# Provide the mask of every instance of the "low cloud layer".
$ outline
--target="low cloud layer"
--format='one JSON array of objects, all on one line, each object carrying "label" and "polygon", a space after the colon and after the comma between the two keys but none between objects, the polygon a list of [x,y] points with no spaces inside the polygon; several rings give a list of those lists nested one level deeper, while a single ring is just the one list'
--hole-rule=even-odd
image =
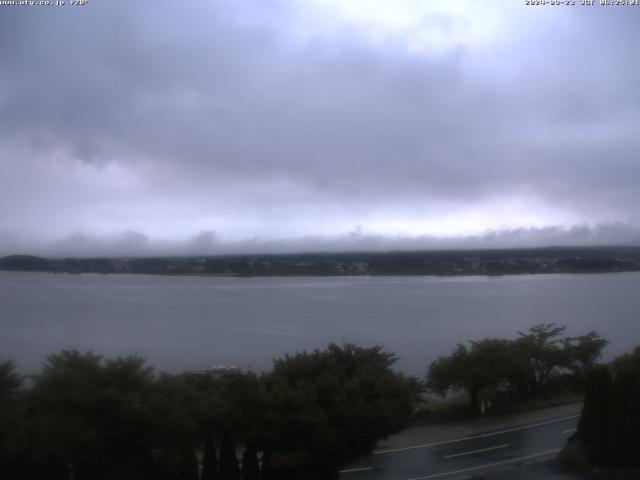
[{"label": "low cloud layer", "polygon": [[28,253],[52,257],[97,257],[166,256],[210,256],[230,254],[250,254],[373,251],[466,249],[531,248],[551,246],[606,246],[615,245],[636,246],[640,244],[640,228],[621,224],[611,224],[589,227],[584,225],[568,228],[556,226],[490,231],[480,235],[441,237],[423,235],[412,237],[374,234],[358,229],[344,235],[331,237],[308,236],[273,239],[262,239],[257,237],[235,240],[222,239],[216,232],[204,231],[192,237],[173,239],[151,238],[139,232],[129,231],[101,236],[81,234],[76,234],[51,242],[39,242],[26,238],[11,238],[0,234],[1,254]]},{"label": "low cloud layer", "polygon": [[281,1],[213,2],[198,5],[164,1],[145,6],[117,1],[97,1],[84,8],[0,7],[0,251],[28,250],[58,255],[137,254],[244,251],[422,248],[563,244],[638,243],[640,121],[639,64],[631,46],[638,41],[640,10],[592,7],[534,9],[502,2],[456,2],[456,7],[430,6],[423,2],[398,1],[392,10],[386,2]]}]

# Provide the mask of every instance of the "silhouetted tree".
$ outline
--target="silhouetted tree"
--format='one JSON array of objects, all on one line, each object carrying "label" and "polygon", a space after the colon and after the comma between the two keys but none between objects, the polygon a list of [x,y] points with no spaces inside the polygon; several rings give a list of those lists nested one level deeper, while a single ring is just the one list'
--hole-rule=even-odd
[{"label": "silhouetted tree", "polygon": [[239,464],[236,456],[235,443],[230,432],[225,432],[223,436],[222,445],[220,455],[220,480],[239,480],[240,478]]},{"label": "silhouetted tree", "polygon": [[243,452],[242,461],[242,480],[259,480],[260,477],[259,462],[256,449],[252,446],[247,446]]},{"label": "silhouetted tree", "polygon": [[194,450],[185,448],[180,453],[179,461],[179,465],[178,480],[198,480],[199,476],[197,458]]},{"label": "silhouetted tree", "polygon": [[617,358],[610,367],[603,366],[592,370],[588,378],[588,384],[581,418],[575,437],[583,447],[590,461],[597,465],[616,467],[640,468],[640,435],[640,414],[638,406],[640,402],[640,346],[632,352]]},{"label": "silhouetted tree", "polygon": [[595,365],[608,341],[592,331],[585,335],[576,337],[560,337],[566,331],[566,326],[557,326],[553,323],[535,325],[525,333],[519,332],[520,338],[514,342],[516,349],[515,354],[521,363],[524,359],[527,365],[526,370],[518,378],[520,392],[529,397],[534,396],[553,374],[564,371],[580,374]]},{"label": "silhouetted tree", "polygon": [[617,358],[612,364],[613,376],[611,430],[611,446],[609,462],[614,465],[619,465],[634,468],[640,468],[640,347],[636,347],[635,351]]},{"label": "silhouetted tree", "polygon": [[464,389],[468,391],[470,400],[470,406],[473,411],[479,411],[479,395],[484,390],[494,390],[503,385],[513,376],[515,361],[511,342],[500,339],[486,339],[471,343],[470,348],[460,343],[449,357],[441,357],[433,362],[429,368],[428,385],[431,390],[442,395],[446,394],[449,390]]},{"label": "silhouetted tree", "polygon": [[395,355],[383,351],[381,347],[365,349],[351,344],[340,346],[333,344],[323,351],[306,352],[276,360],[271,374],[265,377],[266,403],[265,440],[263,446],[268,453],[262,462],[269,474],[281,478],[313,478],[318,474],[325,478],[335,476],[338,467],[363,455],[370,453],[378,440],[402,428],[411,415],[416,394],[416,384],[402,375],[394,372],[391,368],[396,359]]},{"label": "silhouetted tree", "polygon": [[22,377],[15,372],[15,364],[9,360],[0,364],[0,477],[5,478],[16,477],[22,466],[18,464],[17,458],[21,453],[21,449],[24,439],[24,431],[20,428],[24,413],[20,395],[20,391],[23,381]]},{"label": "silhouetted tree", "polygon": [[577,434],[587,446],[587,454],[594,461],[598,463],[606,463],[610,449],[612,386],[612,378],[609,368],[605,366],[601,366],[592,370],[588,377],[582,414],[577,429]]},{"label": "silhouetted tree", "polygon": [[74,351],[65,351],[48,357],[41,375],[36,378],[29,396],[30,435],[36,463],[71,465],[76,479],[147,478],[155,473],[162,478],[171,478],[181,471],[184,449],[191,449],[197,429],[193,416],[193,392],[178,378],[168,376],[156,379],[141,357],[128,357],[106,360],[94,354]]},{"label": "silhouetted tree", "polygon": [[479,406],[478,400],[482,391],[490,395],[500,392],[516,393],[520,398],[529,398],[539,393],[548,383],[551,378],[564,374],[571,374],[575,377],[585,377],[588,370],[594,366],[602,351],[608,342],[593,332],[577,337],[560,337],[567,327],[557,327],[552,323],[534,326],[525,333],[519,332],[520,337],[516,340],[498,339],[486,339],[458,345],[451,355],[439,358],[430,364],[427,384],[432,391],[442,395],[452,390],[465,390],[469,393],[471,410],[477,411]]},{"label": "silhouetted tree", "polygon": [[211,432],[206,433],[203,456],[203,466],[201,480],[218,480],[218,461],[214,436]]}]

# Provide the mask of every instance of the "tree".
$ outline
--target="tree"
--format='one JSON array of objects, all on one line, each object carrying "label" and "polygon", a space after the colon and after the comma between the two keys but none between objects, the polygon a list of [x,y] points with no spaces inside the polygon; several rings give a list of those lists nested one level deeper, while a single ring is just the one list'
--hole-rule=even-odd
[{"label": "tree", "polygon": [[613,382],[611,373],[609,368],[604,365],[593,369],[588,376],[582,413],[577,429],[576,435],[583,440],[588,447],[587,455],[598,463],[605,462],[609,454],[611,429],[611,414],[612,388]]},{"label": "tree", "polygon": [[552,323],[537,325],[529,329],[527,333],[517,332],[521,336],[515,343],[522,357],[527,359],[527,368],[523,375],[518,379],[520,392],[528,397],[532,397],[546,381],[555,369],[567,365],[570,361],[567,351],[562,348],[563,341],[560,335],[566,330],[565,326],[557,327]]},{"label": "tree", "polygon": [[15,372],[15,364],[10,360],[0,363],[0,476],[7,477],[18,476],[14,469],[19,467],[16,464],[15,459],[23,439],[20,424],[22,413],[20,398],[20,391],[23,381],[22,377]]},{"label": "tree", "polygon": [[232,374],[217,378],[212,378],[208,376],[188,377],[183,378],[189,383],[196,394],[198,403],[195,413],[204,431],[211,431],[220,433],[233,432],[234,439],[243,444],[259,444],[263,433],[261,421],[265,411],[263,385],[258,377],[249,371],[241,374]]},{"label": "tree", "polygon": [[558,327],[552,323],[535,325],[525,333],[519,332],[519,338],[514,340],[500,339],[486,339],[470,342],[469,346],[460,343],[449,356],[439,358],[430,365],[427,384],[431,390],[441,395],[453,390],[465,390],[469,393],[471,410],[479,411],[479,398],[482,393],[493,396],[500,392],[507,392],[511,396],[517,395],[522,398],[529,398],[535,396],[548,384],[550,379],[562,374],[571,374],[575,377],[584,377],[587,371],[594,366],[607,342],[593,331],[578,337],[560,337],[567,327]]},{"label": "tree", "polygon": [[5,405],[13,402],[17,397],[23,382],[22,377],[15,372],[15,365],[12,360],[7,360],[7,361],[0,363],[0,405],[4,406]]},{"label": "tree", "polygon": [[155,467],[153,458],[175,462],[171,469],[175,470],[180,460],[178,453],[186,446],[191,447],[191,443],[176,444],[176,438],[184,439],[175,428],[167,431],[167,418],[175,411],[174,406],[162,401],[167,395],[160,391],[151,370],[142,358],[135,356],[106,360],[90,352],[64,351],[48,357],[41,375],[36,378],[28,400],[31,434],[35,447],[32,462],[37,468],[48,468],[47,465],[63,465],[72,469],[76,479],[89,478],[97,480],[109,478],[148,478]]},{"label": "tree", "polygon": [[605,339],[599,336],[594,330],[585,335],[574,337],[570,337],[564,340],[563,345],[564,349],[568,352],[568,357],[569,361],[566,367],[575,373],[580,373],[585,372],[594,367],[601,357],[602,350],[610,343]]},{"label": "tree", "polygon": [[179,461],[178,480],[199,480],[197,459],[194,449],[184,448],[180,453],[179,457]]},{"label": "tree", "polygon": [[205,440],[203,456],[203,466],[201,480],[218,480],[218,462],[215,441],[213,434],[209,431],[206,435]]},{"label": "tree", "polygon": [[337,475],[337,467],[370,452],[378,440],[402,428],[410,417],[416,396],[416,385],[414,381],[394,372],[391,367],[397,358],[392,354],[385,352],[379,346],[367,349],[348,344],[341,346],[331,344],[326,350],[300,353],[275,360],[272,373],[264,378],[266,395],[266,411],[263,467],[275,478],[332,478]]},{"label": "tree", "polygon": [[529,329],[527,333],[517,332],[521,337],[514,342],[520,353],[519,359],[526,361],[526,369],[518,379],[519,390],[523,396],[532,397],[541,389],[551,376],[560,372],[570,372],[578,375],[582,375],[595,365],[608,342],[593,331],[585,335],[576,337],[561,337],[567,326],[557,326],[553,323],[537,325]]},{"label": "tree", "polygon": [[612,405],[611,426],[611,454],[609,460],[611,464],[635,468],[640,468],[640,438],[638,434],[640,430],[640,347],[636,347],[632,352],[619,357],[613,362],[612,369],[614,379],[611,400]]},{"label": "tree", "polygon": [[198,408],[200,404],[199,396],[190,382],[180,375],[174,375],[162,374],[156,378],[152,385],[151,392],[146,402],[146,408],[152,419],[149,426],[148,436],[152,457],[156,459],[157,476],[164,478],[172,478],[180,468],[184,454],[193,450],[202,434],[199,426]]},{"label": "tree", "polygon": [[474,411],[479,411],[479,396],[482,391],[494,391],[507,385],[510,378],[514,377],[514,351],[510,341],[499,339],[486,339],[479,341],[473,341],[469,347],[460,343],[449,357],[441,357],[432,363],[429,369],[427,386],[433,391],[443,396],[451,390],[463,389],[469,392],[470,408]]},{"label": "tree", "polygon": [[227,431],[223,436],[220,458],[220,480],[239,480],[240,478],[239,464],[236,456],[235,443],[231,434]]},{"label": "tree", "polygon": [[258,458],[256,448],[250,445],[245,448],[243,453],[242,460],[242,480],[259,480],[260,476],[260,471]]},{"label": "tree", "polygon": [[610,366],[603,366],[592,369],[589,374],[583,410],[574,441],[581,445],[590,461],[597,465],[640,469],[640,459],[637,454],[640,450],[640,438],[637,433],[640,429],[640,412],[638,408],[640,404],[640,347],[636,347],[634,351],[617,358]]}]

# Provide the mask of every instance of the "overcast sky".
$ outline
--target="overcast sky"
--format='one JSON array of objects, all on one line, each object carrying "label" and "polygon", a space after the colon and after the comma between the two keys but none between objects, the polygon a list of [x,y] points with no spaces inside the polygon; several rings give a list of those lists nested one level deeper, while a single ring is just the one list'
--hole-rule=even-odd
[{"label": "overcast sky", "polygon": [[152,1],[90,0],[86,7],[0,6],[0,254],[94,255],[265,251],[613,244],[640,244],[640,7],[525,6],[523,1],[300,0]]}]

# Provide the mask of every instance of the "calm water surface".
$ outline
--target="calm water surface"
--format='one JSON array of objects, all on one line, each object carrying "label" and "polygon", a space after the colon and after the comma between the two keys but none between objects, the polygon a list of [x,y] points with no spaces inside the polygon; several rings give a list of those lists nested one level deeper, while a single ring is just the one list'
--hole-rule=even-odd
[{"label": "calm water surface", "polygon": [[272,358],[304,349],[322,348],[331,342],[355,342],[365,347],[380,344],[402,356],[396,367],[408,373],[423,375],[430,360],[450,352],[457,342],[494,336],[509,337],[541,321],[569,325],[568,334],[582,334],[594,329],[611,341],[606,353],[607,359],[640,344],[640,273],[447,278],[427,277],[218,278],[117,275],[76,275],[0,272],[0,360],[13,357],[22,372],[36,371],[46,355],[64,348],[88,349],[107,355],[141,353],[159,370],[175,371],[226,364],[257,370],[269,370]]}]

